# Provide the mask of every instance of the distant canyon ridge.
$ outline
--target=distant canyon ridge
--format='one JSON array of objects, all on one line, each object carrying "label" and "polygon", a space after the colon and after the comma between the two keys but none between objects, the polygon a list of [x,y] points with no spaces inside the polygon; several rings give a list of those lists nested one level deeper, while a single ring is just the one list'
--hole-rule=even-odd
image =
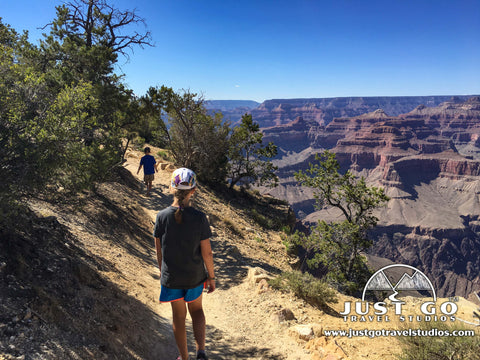
[{"label": "distant canyon ridge", "polygon": [[272,141],[280,148],[275,163],[279,168],[280,186],[273,189],[262,188],[263,192],[289,201],[299,218],[305,222],[315,223],[318,219],[335,220],[341,215],[330,209],[315,209],[312,189],[297,186],[293,172],[308,168],[317,153],[327,149],[335,152],[343,170],[350,169],[360,176],[364,176],[372,186],[383,186],[391,199],[386,207],[378,210],[379,225],[371,234],[375,241],[368,257],[372,266],[379,267],[391,262],[412,265],[426,273],[433,281],[439,296],[460,295],[475,300],[475,292],[480,291],[480,97],[475,95],[465,96],[360,97],[268,100],[262,103],[244,102],[237,104],[232,101],[222,107],[222,101],[206,104],[210,111],[220,111],[235,125],[246,111],[260,124],[266,141]]}]

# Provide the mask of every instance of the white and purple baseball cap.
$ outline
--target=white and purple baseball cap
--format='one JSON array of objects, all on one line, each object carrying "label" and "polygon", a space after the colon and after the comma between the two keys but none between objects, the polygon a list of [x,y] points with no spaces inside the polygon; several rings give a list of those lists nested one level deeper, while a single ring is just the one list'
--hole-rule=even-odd
[{"label": "white and purple baseball cap", "polygon": [[196,177],[195,173],[191,170],[187,168],[178,168],[173,172],[171,180],[171,186],[176,189],[185,190],[192,189],[196,187]]}]

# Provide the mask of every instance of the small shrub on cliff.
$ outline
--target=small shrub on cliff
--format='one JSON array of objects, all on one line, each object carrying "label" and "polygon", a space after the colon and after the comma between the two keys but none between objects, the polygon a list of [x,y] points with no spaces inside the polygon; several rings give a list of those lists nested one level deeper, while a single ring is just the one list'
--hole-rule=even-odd
[{"label": "small shrub on cliff", "polygon": [[289,228],[285,226],[280,230],[284,232],[280,234],[282,244],[285,246],[285,250],[288,256],[290,256],[294,257],[298,256],[298,245],[294,242],[292,240],[291,232],[290,228]]},{"label": "small shrub on cliff", "polygon": [[289,272],[285,272],[270,281],[270,285],[275,289],[286,292],[293,292],[296,296],[305,300],[311,304],[320,307],[325,307],[327,303],[337,303],[338,301],[334,290],[330,288],[326,282],[318,279],[308,273],[303,273],[299,271],[293,271]]},{"label": "small shrub on cliff", "polygon": [[284,226],[283,219],[280,219],[271,215],[270,216],[262,214],[254,208],[253,208],[251,209],[250,209],[249,213],[251,217],[254,221],[265,229],[278,230],[283,226]]},{"label": "small shrub on cliff", "polygon": [[[423,336],[411,337],[405,336],[399,338],[402,345],[403,352],[397,356],[398,360],[461,360],[465,359],[474,360],[480,360],[480,338],[477,332],[475,336]],[[467,328],[461,325],[456,324],[455,326],[451,327],[444,323],[437,322],[433,323],[424,323],[418,328],[427,334],[435,330],[444,332],[448,331],[450,334],[454,331],[459,331],[472,330],[472,328]]]}]

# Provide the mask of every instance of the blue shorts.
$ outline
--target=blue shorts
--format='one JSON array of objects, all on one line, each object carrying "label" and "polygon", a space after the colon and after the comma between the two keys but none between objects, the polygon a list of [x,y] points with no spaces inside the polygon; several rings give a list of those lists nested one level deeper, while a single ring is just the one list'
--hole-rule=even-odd
[{"label": "blue shorts", "polygon": [[203,283],[195,288],[189,289],[173,289],[165,287],[166,286],[161,285],[161,291],[159,301],[163,303],[164,302],[171,302],[183,299],[186,303],[192,302],[198,299],[202,294],[205,284]]}]

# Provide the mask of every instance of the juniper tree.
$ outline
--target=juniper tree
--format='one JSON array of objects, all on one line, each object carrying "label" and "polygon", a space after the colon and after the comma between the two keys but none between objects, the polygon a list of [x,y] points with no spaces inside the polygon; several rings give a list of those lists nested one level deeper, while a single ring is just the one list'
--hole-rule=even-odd
[{"label": "juniper tree", "polygon": [[312,257],[308,262],[309,267],[316,268],[323,265],[327,270],[327,279],[345,292],[352,294],[368,279],[370,272],[366,264],[366,259],[360,254],[372,246],[372,241],[368,236],[368,230],[377,225],[378,219],[372,212],[389,200],[383,189],[367,185],[363,177],[359,178],[349,171],[341,174],[339,164],[334,153],[327,151],[316,155],[317,164],[311,164],[308,170],[295,173],[295,178],[301,185],[313,188],[317,208],[332,207],[339,209],[344,217],[344,221],[327,223],[321,219],[308,236],[297,233],[293,240],[305,247]]},{"label": "juniper tree", "polygon": [[134,46],[147,44],[149,33],[139,34],[134,31],[129,33],[129,25],[133,25],[142,20],[134,12],[118,10],[103,0],[77,0],[57,7],[57,16],[48,26],[50,31],[37,47],[28,42],[27,34],[19,35],[10,27],[0,22],[0,72],[2,80],[0,87],[0,165],[2,172],[0,192],[17,197],[42,189],[46,183],[77,189],[92,184],[94,180],[102,179],[121,158],[121,138],[128,123],[134,122],[132,92],[123,85],[120,77],[113,72],[119,54]]},{"label": "juniper tree", "polygon": [[230,145],[228,154],[229,158],[229,167],[230,187],[232,187],[240,181],[246,184],[255,183],[262,185],[266,184],[273,187],[278,184],[278,178],[275,173],[278,168],[269,160],[277,155],[277,147],[271,141],[267,144],[263,144],[263,134],[260,130],[259,124],[254,122],[251,114],[244,114],[242,118],[241,124],[234,129],[230,141]]},{"label": "juniper tree", "polygon": [[77,108],[77,115],[81,115],[81,124],[76,129],[78,137],[76,143],[72,142],[71,147],[76,149],[71,160],[75,165],[71,170],[77,175],[69,178],[81,180],[74,187],[82,186],[104,178],[114,166],[121,162],[123,152],[122,139],[126,134],[127,129],[136,121],[135,106],[132,91],[126,88],[122,82],[122,78],[113,71],[120,55],[128,56],[127,50],[137,46],[149,45],[150,35],[148,31],[139,34],[136,30],[136,25],[144,22],[134,11],[120,10],[103,0],[75,0],[56,7],[56,17],[47,27],[51,30],[40,43],[40,54],[37,67],[46,74],[45,82],[48,86],[52,97],[70,87],[85,86],[89,89],[86,95],[89,100],[81,110]]},{"label": "juniper tree", "polygon": [[226,177],[227,155],[229,143],[230,128],[228,122],[224,122],[221,114],[209,115],[205,107],[203,98],[187,90],[176,92],[171,88],[163,86],[159,88],[150,88],[146,96],[142,98],[146,109],[150,109],[149,113],[154,115],[148,121],[158,128],[153,133],[165,143],[177,165],[188,167],[195,171],[201,180],[205,182],[224,182]]}]

